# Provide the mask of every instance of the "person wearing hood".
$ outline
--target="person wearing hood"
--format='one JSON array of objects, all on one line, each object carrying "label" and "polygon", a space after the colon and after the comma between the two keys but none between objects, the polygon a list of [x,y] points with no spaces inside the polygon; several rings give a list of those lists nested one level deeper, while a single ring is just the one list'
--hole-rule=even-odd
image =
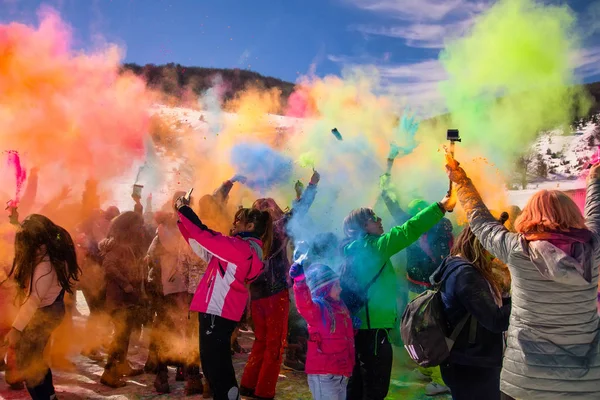
[{"label": "person wearing hood", "polygon": [[248,301],[248,293],[246,285],[256,279],[264,271],[263,254],[268,254],[272,240],[273,224],[269,212],[245,208],[238,210],[235,216],[230,236],[225,236],[209,228],[203,223],[189,206],[189,200],[182,196],[176,203],[179,218],[178,225],[181,233],[194,252],[208,263],[206,271],[199,284],[189,309],[199,313],[200,346],[200,354],[203,371],[213,392],[215,400],[239,399],[240,395],[230,352],[230,342],[233,332],[241,318]]},{"label": "person wearing hood", "polygon": [[440,202],[432,204],[402,225],[393,227],[388,233],[384,233],[382,221],[370,208],[362,208],[354,210],[345,218],[343,227],[346,238],[343,250],[346,262],[341,275],[353,277],[351,286],[358,292],[364,292],[367,285],[372,284],[366,294],[366,303],[357,310],[351,304],[346,304],[352,313],[361,320],[360,328],[355,338],[356,354],[356,364],[348,385],[348,400],[361,399],[366,395],[366,399],[381,400],[387,396],[390,381],[393,355],[392,346],[388,337],[390,331],[398,326],[398,316],[396,298],[398,290],[396,273],[392,264],[390,258],[416,241],[442,219],[446,212],[454,209],[455,198],[447,196]]},{"label": "person wearing hood", "polygon": [[481,398],[488,400],[501,400],[500,375],[503,352],[503,332],[507,330],[510,314],[510,299],[501,291],[501,283],[493,271],[493,256],[485,250],[468,225],[458,237],[449,257],[445,259],[441,265],[431,277],[431,283],[440,286],[441,295],[445,316],[452,330],[464,320],[464,325],[453,346],[448,360],[440,366],[442,377],[451,391],[453,400],[467,400]]},{"label": "person wearing hood", "polygon": [[100,242],[99,247],[103,257],[102,266],[105,272],[106,284],[106,292],[105,309],[109,314],[114,325],[115,331],[109,350],[107,362],[100,382],[105,385],[114,388],[124,387],[126,383],[121,377],[141,375],[144,369],[133,369],[127,361],[127,354],[131,335],[140,318],[140,310],[146,299],[144,288],[144,274],[142,264],[145,251],[144,243],[145,237],[142,214],[131,211],[127,211],[112,220],[107,238]]},{"label": "person wearing hood", "polygon": [[507,345],[502,366],[500,387],[502,392],[516,399],[600,399],[600,319],[597,312],[596,305],[600,252],[600,163],[593,166],[588,177],[585,213],[585,219],[571,198],[561,191],[542,190],[532,196],[515,222],[516,233],[511,232],[492,216],[466,173],[453,158],[448,157],[446,168],[450,179],[456,185],[459,199],[467,215],[471,229],[484,248],[507,265],[511,274],[512,311],[507,336]]}]

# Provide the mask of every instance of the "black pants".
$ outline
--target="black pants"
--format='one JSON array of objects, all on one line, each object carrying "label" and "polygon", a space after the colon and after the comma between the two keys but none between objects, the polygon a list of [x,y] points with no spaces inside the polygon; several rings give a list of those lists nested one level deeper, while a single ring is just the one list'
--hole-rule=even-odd
[{"label": "black pants", "polygon": [[114,370],[117,366],[125,363],[129,346],[131,334],[139,320],[138,309],[135,307],[129,307],[116,310],[111,313],[111,318],[115,329],[112,341],[109,350],[105,370],[110,371]]},{"label": "black pants", "polygon": [[27,389],[33,400],[47,400],[56,393],[52,381],[52,374],[47,364],[45,363],[43,354],[52,333],[60,324],[65,315],[64,294],[63,290],[53,304],[42,308],[38,309],[31,320],[23,331],[22,336],[15,348],[17,368],[18,372],[22,374]]},{"label": "black pants", "polygon": [[454,400],[469,400],[474,399],[497,400],[501,400],[500,383],[500,377],[501,367],[489,368],[474,366],[468,366],[456,364],[445,364],[440,366],[441,373],[444,381],[451,391]]},{"label": "black pants", "polygon": [[209,314],[199,313],[200,345],[200,355],[203,372],[208,381],[213,393],[214,400],[230,400],[239,398],[239,390],[231,357],[230,346],[231,336],[237,325],[237,321],[232,321],[221,317]]},{"label": "black pants", "polygon": [[383,400],[387,395],[390,383],[393,358],[393,350],[388,338],[388,330],[384,329],[373,329],[369,330],[360,330],[355,337],[356,364],[352,376],[348,382],[347,395],[347,400]]}]

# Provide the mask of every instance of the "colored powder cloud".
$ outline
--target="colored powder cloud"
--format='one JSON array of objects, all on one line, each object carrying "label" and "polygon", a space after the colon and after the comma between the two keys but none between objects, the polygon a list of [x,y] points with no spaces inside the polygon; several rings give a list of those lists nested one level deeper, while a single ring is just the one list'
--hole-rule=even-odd
[{"label": "colored powder cloud", "polygon": [[468,36],[449,45],[441,55],[440,59],[449,75],[449,80],[441,85],[454,126],[460,129],[464,145],[480,149],[480,154],[488,158],[502,168],[509,168],[518,154],[522,153],[541,130],[568,125],[572,120],[574,111],[587,111],[588,103],[581,89],[572,85],[576,83],[569,55],[577,48],[578,40],[574,32],[575,16],[566,6],[544,6],[529,0],[501,0],[479,18]]},{"label": "colored powder cloud", "polygon": [[292,159],[283,155],[266,145],[259,143],[241,143],[234,146],[231,150],[231,162],[239,174],[244,175],[247,179],[246,185],[258,191],[263,192],[274,186],[290,182],[293,163]]},{"label": "colored powder cloud", "polygon": [[42,8],[39,12],[39,25],[35,27],[16,23],[0,25],[0,114],[0,148],[15,149],[27,160],[29,166],[39,166],[45,194],[60,190],[63,185],[81,185],[90,176],[100,181],[119,175],[144,155],[144,138],[147,134],[149,122],[148,110],[152,99],[142,79],[120,71],[121,52],[116,46],[110,46],[92,53],[80,53],[71,47],[72,31],[51,8]]}]

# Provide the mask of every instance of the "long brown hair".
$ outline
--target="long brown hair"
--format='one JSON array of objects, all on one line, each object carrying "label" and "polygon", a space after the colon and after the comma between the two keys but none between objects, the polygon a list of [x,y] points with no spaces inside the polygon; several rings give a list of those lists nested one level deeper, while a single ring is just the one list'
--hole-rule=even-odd
[{"label": "long brown hair", "polygon": [[568,231],[573,228],[580,229],[587,229],[583,215],[573,200],[566,193],[556,190],[541,190],[533,195],[528,201],[521,214],[515,221],[515,228],[518,233],[533,233],[557,231]]},{"label": "long brown hair", "polygon": [[499,300],[501,297],[501,287],[497,277],[492,270],[492,261],[493,259],[489,252],[484,248],[473,232],[470,226],[467,226],[458,236],[455,240],[454,245],[450,254],[454,256],[459,256],[470,262],[476,270],[480,272],[490,285],[494,293]]},{"label": "long brown hair", "polygon": [[[28,297],[33,289],[33,276],[36,266],[47,256],[57,276],[59,283],[64,290],[72,294],[73,283],[78,280],[81,271],[78,265],[74,243],[70,234],[63,228],[55,224],[47,217],[37,214],[32,214],[23,221],[15,237],[15,255],[12,267],[8,275],[13,276],[18,286],[19,294],[23,294],[28,284],[29,286]],[[43,249],[46,253],[39,253]]]},{"label": "long brown hair", "polygon": [[262,243],[263,259],[266,259],[270,253],[273,240],[273,220],[271,214],[267,211],[262,211],[252,208],[242,208],[237,211],[234,218],[234,221],[240,221],[247,224],[252,222],[254,225],[254,233],[260,237]]}]

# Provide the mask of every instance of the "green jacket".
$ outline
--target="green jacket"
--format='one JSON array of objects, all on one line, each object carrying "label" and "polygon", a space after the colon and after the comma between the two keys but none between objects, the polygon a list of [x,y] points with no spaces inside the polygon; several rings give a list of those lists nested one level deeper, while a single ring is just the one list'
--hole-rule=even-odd
[{"label": "green jacket", "polygon": [[[435,202],[402,225],[393,227],[390,231],[380,236],[372,235],[367,235],[344,246],[344,254],[350,263],[350,267],[360,286],[366,286],[385,264],[384,270],[378,279],[369,289],[367,305],[361,309],[357,315],[362,321],[361,329],[378,329],[393,328],[397,327],[398,317],[396,302],[398,292],[396,274],[390,258],[419,239],[419,237],[430,229],[440,221],[445,214]],[[367,309],[368,311],[370,324],[367,324]]]}]

